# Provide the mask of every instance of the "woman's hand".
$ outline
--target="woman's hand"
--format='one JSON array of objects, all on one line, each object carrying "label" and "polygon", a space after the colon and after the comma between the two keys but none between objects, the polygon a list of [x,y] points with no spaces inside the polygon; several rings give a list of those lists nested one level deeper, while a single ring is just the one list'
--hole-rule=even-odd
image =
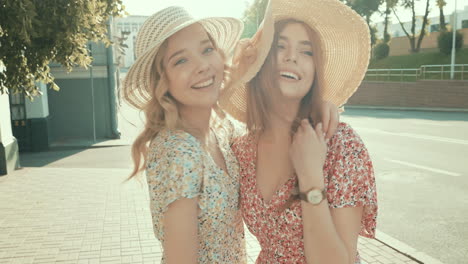
[{"label": "woman's hand", "polygon": [[289,155],[300,183],[305,182],[312,184],[316,187],[318,187],[324,184],[323,179],[323,168],[326,156],[327,147],[321,122],[313,129],[308,119],[303,119],[297,131],[294,135]]},{"label": "woman's hand", "polygon": [[234,53],[231,68],[231,79],[232,84],[236,83],[245,73],[250,65],[254,63],[257,57],[257,50],[253,44],[253,40],[246,38],[238,41]]},{"label": "woman's hand", "polygon": [[329,139],[333,136],[337,129],[339,122],[339,111],[336,105],[328,101],[317,99],[313,104],[312,110],[310,116],[316,126],[319,122],[323,124],[323,130],[326,135],[324,138]]}]

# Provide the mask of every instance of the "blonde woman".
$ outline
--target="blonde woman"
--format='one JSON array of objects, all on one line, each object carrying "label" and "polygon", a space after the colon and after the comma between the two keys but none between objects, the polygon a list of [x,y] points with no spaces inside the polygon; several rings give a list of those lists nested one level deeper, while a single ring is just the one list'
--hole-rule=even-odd
[{"label": "blonde woman", "polygon": [[[124,80],[124,93],[126,101],[146,114],[146,123],[143,131],[134,142],[132,152],[135,167],[130,179],[145,170],[150,199],[150,207],[155,235],[161,241],[164,251],[161,263],[246,263],[243,224],[238,204],[239,192],[239,165],[230,147],[233,138],[237,133],[235,127],[217,106],[217,101],[223,85],[228,79],[227,57],[239,38],[243,27],[241,22],[232,18],[220,18],[194,19],[181,7],[169,7],[149,17],[138,34],[135,47],[137,59]],[[335,110],[325,103],[323,113]]]},{"label": "blonde woman", "polygon": [[308,118],[315,92],[339,106],[343,105],[358,87],[366,71],[369,58],[370,46],[368,27],[359,15],[338,0],[270,0],[261,30],[254,36],[251,44],[257,52],[257,57],[241,79],[249,83],[226,91],[221,101],[223,108],[239,120],[246,122],[248,134],[236,140],[233,147],[241,168],[241,206],[244,221],[251,232],[257,237],[262,249],[255,263],[309,263],[344,264],[361,263],[357,248],[358,236],[375,237],[377,206],[376,189],[372,163],[367,150],[359,136],[348,124],[340,123],[334,136],[327,143],[323,134],[323,124],[318,122],[313,128]]}]

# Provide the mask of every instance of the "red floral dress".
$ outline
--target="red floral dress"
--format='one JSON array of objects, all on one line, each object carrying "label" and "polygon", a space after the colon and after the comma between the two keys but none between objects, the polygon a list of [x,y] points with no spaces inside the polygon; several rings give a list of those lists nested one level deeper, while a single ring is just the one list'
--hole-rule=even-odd
[{"label": "red floral dress", "polygon": [[[302,211],[300,201],[295,201],[289,208],[283,209],[297,181],[295,177],[291,178],[279,188],[268,203],[263,200],[256,183],[256,161],[257,143],[252,135],[246,135],[237,139],[232,147],[240,163],[241,187],[241,206],[244,221],[251,233],[256,236],[261,246],[261,250],[256,263],[306,263],[303,240]],[[375,180],[371,161],[368,152],[359,136],[350,126],[344,123],[340,123],[337,131],[328,144],[328,151],[324,167],[324,179],[327,192],[327,197],[330,208],[338,208],[364,206],[360,235],[371,238],[375,236],[377,210],[377,200]],[[359,254],[356,255],[356,263],[360,263]]]}]

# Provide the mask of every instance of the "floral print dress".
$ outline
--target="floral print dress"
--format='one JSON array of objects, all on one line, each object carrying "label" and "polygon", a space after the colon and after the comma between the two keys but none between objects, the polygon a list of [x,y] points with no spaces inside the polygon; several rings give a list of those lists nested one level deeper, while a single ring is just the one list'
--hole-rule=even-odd
[{"label": "floral print dress", "polygon": [[[219,147],[224,157],[228,171],[226,172],[219,168],[211,157],[202,147],[200,142],[192,135],[183,131],[166,129],[159,132],[155,139],[151,142],[146,172],[150,199],[150,209],[152,216],[154,232],[157,237],[163,244],[164,238],[163,215],[171,203],[181,198],[191,198],[198,197],[199,212],[198,217],[199,255],[198,263],[246,263],[245,245],[242,218],[239,208],[239,170],[238,163],[230,147],[229,137],[217,135]],[[165,263],[164,255],[161,263]]]},{"label": "floral print dress", "polygon": [[[299,201],[295,201],[292,205],[285,209],[285,205],[297,183],[297,177],[292,177],[278,189],[269,202],[264,201],[257,185],[256,176],[256,169],[257,143],[254,137],[248,134],[237,139],[232,147],[239,161],[241,168],[241,206],[244,221],[251,233],[256,236],[261,246],[261,251],[255,263],[306,263],[304,252],[302,217],[302,208]],[[364,207],[361,223],[360,235],[371,238],[375,236],[377,209],[376,187],[372,164],[368,152],[360,138],[350,126],[344,123],[340,123],[336,133],[328,143],[328,150],[324,168],[324,178],[329,206],[331,208],[355,207],[360,206]],[[356,263],[360,263],[359,253],[356,255]]]}]

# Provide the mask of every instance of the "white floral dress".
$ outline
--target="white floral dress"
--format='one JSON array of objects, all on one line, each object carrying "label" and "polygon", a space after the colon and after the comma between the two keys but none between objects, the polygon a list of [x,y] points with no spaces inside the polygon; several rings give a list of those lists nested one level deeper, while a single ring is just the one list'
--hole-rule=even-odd
[{"label": "white floral dress", "polygon": [[[166,129],[159,132],[150,145],[146,172],[150,198],[150,205],[155,235],[162,243],[164,239],[163,215],[171,203],[181,198],[191,198],[198,197],[199,212],[198,219],[199,253],[198,263],[246,263],[244,234],[242,218],[239,208],[239,165],[230,147],[230,137],[217,136],[219,147],[226,161],[227,173],[218,167],[212,158],[202,147],[200,142],[192,135],[183,131]],[[161,263],[165,263],[164,255]]]}]

